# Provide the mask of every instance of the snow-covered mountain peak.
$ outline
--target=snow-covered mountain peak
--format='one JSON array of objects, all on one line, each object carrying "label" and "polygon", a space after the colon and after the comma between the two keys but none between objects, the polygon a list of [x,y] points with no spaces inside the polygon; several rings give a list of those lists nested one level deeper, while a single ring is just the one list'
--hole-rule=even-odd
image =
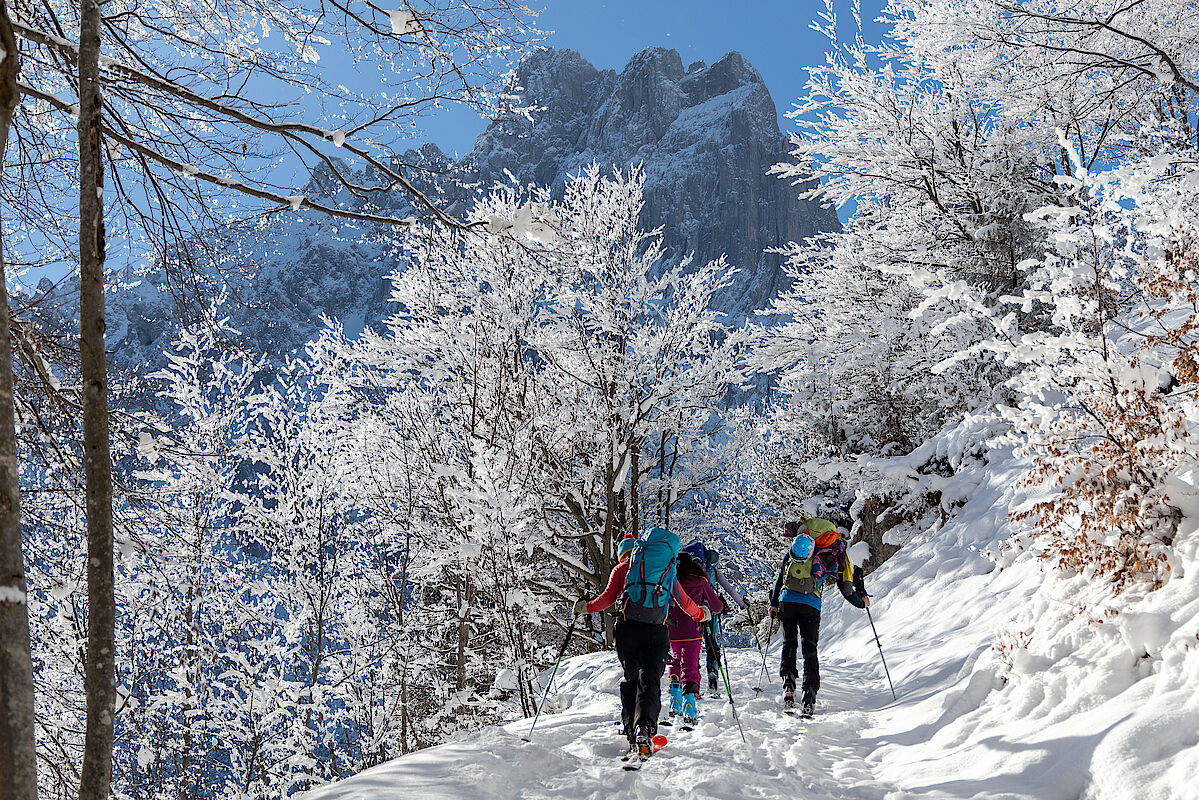
[{"label": "snow-covered mountain peak", "polygon": [[[432,143],[399,155],[395,161],[416,185],[452,214],[465,214],[480,191],[512,181],[554,187],[593,163],[617,170],[640,164],[646,172],[644,227],[661,228],[671,258],[693,253],[696,266],[724,255],[741,271],[719,299],[720,307],[737,323],[765,306],[787,282],[773,248],[840,226],[833,211],[798,200],[799,188],[766,173],[775,164],[788,159],[787,137],[779,130],[775,105],[760,75],[740,54],[732,51],[710,66],[699,62],[685,69],[678,51],[652,46],[635,55],[620,72],[597,69],[576,51],[542,48],[523,59],[514,78],[521,105],[533,108],[531,118],[523,113],[505,113],[488,126],[469,155],[454,163]],[[320,330],[322,315],[346,321],[349,331],[378,326],[389,313],[387,276],[400,266],[372,226],[301,212],[277,215],[259,226],[241,228],[229,258],[233,273],[254,281],[234,291],[246,307],[233,310],[233,326],[245,334],[253,347],[276,353],[301,347]],[[118,362],[133,369],[157,362],[173,328],[174,301],[142,292],[112,298],[109,309]],[[326,166],[298,194],[333,194],[352,207],[359,203],[331,180],[322,180]],[[378,203],[401,217],[411,212],[408,196],[396,191]]]}]

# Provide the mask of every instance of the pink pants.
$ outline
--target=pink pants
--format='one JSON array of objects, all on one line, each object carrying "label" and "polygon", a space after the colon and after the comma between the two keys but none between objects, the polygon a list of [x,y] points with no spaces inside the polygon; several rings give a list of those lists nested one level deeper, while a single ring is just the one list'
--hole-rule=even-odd
[{"label": "pink pants", "polygon": [[672,639],[670,642],[672,654],[670,669],[670,674],[672,681],[677,680],[684,684],[693,683],[696,687],[691,691],[697,691],[701,678],[699,663],[702,642],[702,638],[679,640]]}]

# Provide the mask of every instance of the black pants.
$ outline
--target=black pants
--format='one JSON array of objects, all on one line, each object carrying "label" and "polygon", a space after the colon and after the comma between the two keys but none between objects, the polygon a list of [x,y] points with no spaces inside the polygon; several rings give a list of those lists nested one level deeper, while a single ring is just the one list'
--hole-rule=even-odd
[{"label": "black pants", "polygon": [[709,677],[717,676],[719,672],[720,658],[720,650],[718,634],[719,616],[714,616],[711,621],[703,624],[703,640],[706,653],[706,670]]},{"label": "black pants", "polygon": [[793,680],[797,677],[796,660],[797,649],[801,643],[804,665],[802,691],[806,695],[816,696],[820,685],[819,670],[817,650],[820,620],[820,611],[804,603],[782,602],[779,605],[779,616],[784,636],[780,674],[786,680],[789,676]]},{"label": "black pants", "polygon": [[630,741],[634,740],[638,726],[647,727],[652,735],[656,730],[661,708],[661,678],[670,654],[669,635],[665,625],[657,625],[630,620],[621,620],[614,626],[617,655],[623,668],[624,678],[620,686],[623,725]]}]

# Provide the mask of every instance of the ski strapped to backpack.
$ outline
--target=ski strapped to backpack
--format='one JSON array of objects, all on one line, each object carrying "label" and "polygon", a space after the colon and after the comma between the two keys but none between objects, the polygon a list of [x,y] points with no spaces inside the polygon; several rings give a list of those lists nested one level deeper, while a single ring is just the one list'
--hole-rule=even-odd
[{"label": "ski strapped to backpack", "polygon": [[784,570],[783,588],[793,592],[820,595],[826,579],[838,577],[845,545],[833,523],[826,520],[811,518],[804,521],[808,533],[798,533],[792,543]]},{"label": "ski strapped to backpack", "polygon": [[665,624],[676,583],[676,568],[681,541],[678,535],[664,528],[653,527],[641,535],[631,551],[622,607],[623,618],[653,624]]}]

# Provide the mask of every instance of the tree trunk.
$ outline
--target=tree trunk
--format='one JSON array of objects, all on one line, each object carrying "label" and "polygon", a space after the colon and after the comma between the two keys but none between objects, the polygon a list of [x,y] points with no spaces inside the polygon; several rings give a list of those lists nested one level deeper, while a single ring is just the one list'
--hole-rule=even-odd
[{"label": "tree trunk", "polygon": [[405,662],[401,676],[401,755],[406,755],[410,752],[408,735],[410,723],[409,708],[409,695],[408,672],[407,656],[405,656]]},{"label": "tree trunk", "polygon": [[[15,800],[37,800],[35,751],[33,679],[20,520],[19,482],[16,444],[14,383],[10,315],[7,296],[2,237],[0,233],[0,798]],[[6,55],[0,63],[0,165],[3,157],[19,96],[16,81],[19,70],[18,50],[4,0],[0,0],[0,45]]]},{"label": "tree trunk", "polygon": [[889,530],[905,520],[898,514],[889,513],[889,508],[882,498],[870,496],[866,499],[862,505],[858,518],[860,522],[858,540],[867,542],[870,549],[870,557],[859,567],[864,575],[868,575],[880,566],[900,549],[898,546],[884,543],[884,537]]},{"label": "tree trunk", "polygon": [[115,703],[115,616],[110,457],[105,350],[103,176],[101,149],[101,102],[99,78],[100,31],[101,11],[98,0],[82,0],[79,59],[79,118],[78,127],[80,186],[80,352],[83,393],[83,433],[85,461],[88,605],[88,639],[84,681],[87,709],[85,740],[79,795],[80,800],[108,800],[111,785]]},{"label": "tree trunk", "polygon": [[457,634],[455,687],[457,691],[463,691],[467,686],[468,673],[467,669],[468,651],[470,636],[470,619],[474,595],[473,586],[470,580],[459,577],[458,607],[459,617]]},{"label": "tree trunk", "polygon": [[634,448],[631,457],[630,473],[632,477],[630,488],[630,520],[629,529],[633,535],[638,535],[642,532],[640,496],[639,487],[641,474],[640,469],[640,454],[644,443],[641,439],[636,439],[633,446]]}]

